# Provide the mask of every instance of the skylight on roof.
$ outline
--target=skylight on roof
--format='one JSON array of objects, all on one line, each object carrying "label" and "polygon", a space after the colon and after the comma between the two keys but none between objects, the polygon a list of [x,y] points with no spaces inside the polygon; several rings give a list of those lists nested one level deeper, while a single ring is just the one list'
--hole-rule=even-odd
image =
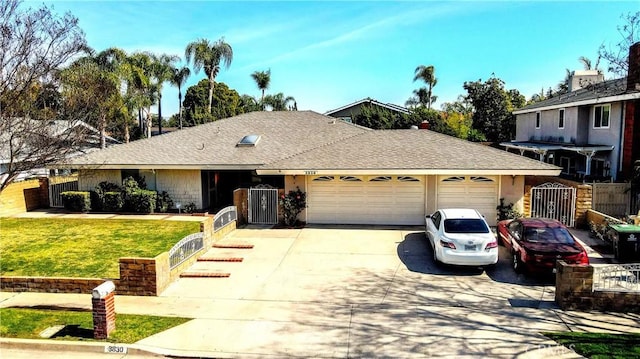
[{"label": "skylight on roof", "polygon": [[238,147],[254,147],[260,139],[260,135],[245,135],[237,144]]}]

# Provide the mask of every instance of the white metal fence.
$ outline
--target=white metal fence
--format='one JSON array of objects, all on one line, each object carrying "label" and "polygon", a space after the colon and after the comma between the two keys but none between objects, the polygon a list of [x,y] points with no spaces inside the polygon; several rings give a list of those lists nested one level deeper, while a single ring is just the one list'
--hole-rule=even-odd
[{"label": "white metal fence", "polygon": [[597,211],[615,217],[622,217],[630,213],[630,197],[629,184],[625,183],[592,183],[592,208]]},{"label": "white metal fence", "polygon": [[557,219],[564,224],[570,227],[574,227],[575,213],[576,189],[559,183],[548,183],[533,187],[531,190],[531,217],[536,217]]},{"label": "white metal fence", "polygon": [[237,220],[237,206],[229,206],[217,212],[214,218],[213,225],[214,232],[216,232],[223,228],[232,222]]},{"label": "white metal fence", "polygon": [[254,224],[278,224],[278,190],[275,188],[249,188],[248,201],[249,206],[248,211],[248,222]]},{"label": "white metal fence", "polygon": [[633,292],[640,292],[640,263],[636,263],[634,264],[618,264],[599,266],[594,266],[593,291],[599,291]]},{"label": "white metal fence", "polygon": [[170,249],[169,254],[170,270],[187,260],[204,247],[204,238],[202,232],[196,232],[198,233],[191,234],[185,237]]}]

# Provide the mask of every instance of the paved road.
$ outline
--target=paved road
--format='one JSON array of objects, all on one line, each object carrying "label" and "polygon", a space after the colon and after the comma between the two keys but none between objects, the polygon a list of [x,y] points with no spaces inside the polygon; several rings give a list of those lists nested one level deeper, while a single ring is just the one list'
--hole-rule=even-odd
[{"label": "paved road", "polygon": [[[561,311],[554,304],[554,282],[548,278],[531,278],[515,274],[509,266],[509,254],[501,252],[499,265],[492,271],[435,266],[420,227],[363,229],[315,227],[295,230],[240,229],[224,239],[225,243],[254,243],[254,249],[212,249],[206,256],[244,257],[241,263],[196,263],[191,271],[225,271],[232,274],[229,278],[183,278],[174,283],[159,297],[116,297],[116,310],[121,313],[174,315],[197,318],[189,322],[136,343],[138,347],[167,355],[211,357],[257,357],[412,358],[441,357],[537,358],[548,357],[574,358],[578,355],[543,336],[540,332],[572,330],[625,332],[640,332],[640,317],[636,315],[612,315]],[[20,305],[56,305],[89,307],[91,302],[87,295],[59,294],[3,293],[1,306]]]}]

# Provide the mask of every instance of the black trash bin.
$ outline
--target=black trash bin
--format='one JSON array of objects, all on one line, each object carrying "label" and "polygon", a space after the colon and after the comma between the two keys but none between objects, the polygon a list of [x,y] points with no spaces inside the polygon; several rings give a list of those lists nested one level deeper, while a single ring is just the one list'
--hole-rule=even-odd
[{"label": "black trash bin", "polygon": [[640,226],[628,224],[609,224],[609,237],[612,243],[615,258],[622,262],[640,262]]}]

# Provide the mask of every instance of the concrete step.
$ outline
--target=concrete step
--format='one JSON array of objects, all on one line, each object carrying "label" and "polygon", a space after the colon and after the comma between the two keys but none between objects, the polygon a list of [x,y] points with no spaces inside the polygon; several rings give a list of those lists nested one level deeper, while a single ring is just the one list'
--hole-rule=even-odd
[{"label": "concrete step", "polygon": [[185,271],[187,272],[183,272],[180,276],[182,278],[226,278],[230,277],[230,273],[222,272],[203,272]]},{"label": "concrete step", "polygon": [[213,243],[213,248],[223,248],[242,249],[250,249],[254,248],[254,244],[238,243],[215,243],[214,245]]},{"label": "concrete step", "polygon": [[202,257],[197,259],[198,262],[240,262],[244,261],[242,257]]}]

